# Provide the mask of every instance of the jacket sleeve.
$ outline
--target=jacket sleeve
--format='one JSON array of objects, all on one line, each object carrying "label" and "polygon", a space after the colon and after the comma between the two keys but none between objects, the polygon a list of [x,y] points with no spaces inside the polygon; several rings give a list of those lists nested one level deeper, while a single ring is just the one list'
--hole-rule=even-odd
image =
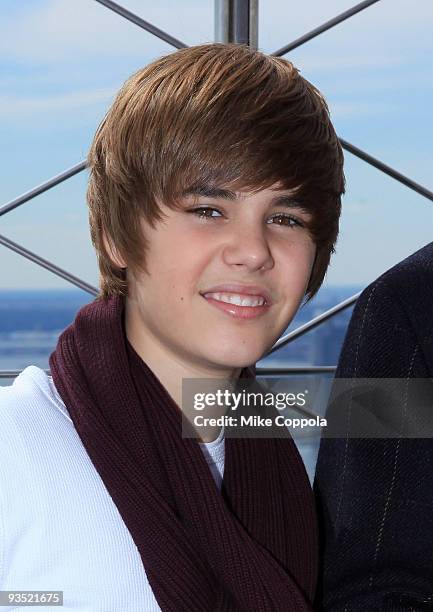
[{"label": "jacket sleeve", "polygon": [[[322,558],[321,576],[316,609],[337,612],[433,610],[433,439],[352,439],[348,436],[336,439],[323,439],[320,446],[314,487],[318,505],[321,531]],[[398,294],[385,276],[368,287],[361,295],[355,307],[342,350],[335,378],[430,378],[422,348],[404,303],[399,300]]]}]

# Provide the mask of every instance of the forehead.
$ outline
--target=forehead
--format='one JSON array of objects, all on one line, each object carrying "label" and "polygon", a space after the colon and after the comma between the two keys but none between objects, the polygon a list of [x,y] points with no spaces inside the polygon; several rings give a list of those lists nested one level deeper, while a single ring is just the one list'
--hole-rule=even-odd
[{"label": "forehead", "polygon": [[277,183],[268,188],[258,189],[251,191],[236,190],[225,187],[220,187],[203,184],[197,185],[184,190],[180,196],[184,198],[202,198],[219,199],[229,201],[240,201],[251,197],[269,200],[273,205],[294,206],[301,206],[296,200],[296,190],[282,189],[278,183]]}]

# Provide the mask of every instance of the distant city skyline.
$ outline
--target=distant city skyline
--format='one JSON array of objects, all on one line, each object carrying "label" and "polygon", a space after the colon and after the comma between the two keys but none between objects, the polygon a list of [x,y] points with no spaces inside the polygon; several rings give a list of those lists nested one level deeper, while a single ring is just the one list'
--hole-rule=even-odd
[{"label": "distant city skyline", "polygon": [[[48,369],[48,358],[56,344],[58,336],[74,319],[76,314],[81,307],[92,300],[92,296],[78,290],[51,290],[45,291],[39,290],[0,290],[0,369],[21,369],[31,364]],[[261,360],[262,365],[288,364],[297,365],[335,365],[350,317],[352,308],[349,308],[318,327],[285,346],[269,356]],[[301,308],[287,330],[291,331],[346,297],[357,288],[335,289],[325,288],[316,298]]]}]

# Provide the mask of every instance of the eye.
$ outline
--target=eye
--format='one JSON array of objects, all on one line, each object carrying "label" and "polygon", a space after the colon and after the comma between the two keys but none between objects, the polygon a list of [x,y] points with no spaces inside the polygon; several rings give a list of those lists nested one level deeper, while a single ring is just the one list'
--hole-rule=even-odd
[{"label": "eye", "polygon": [[219,218],[212,214],[213,212],[218,213],[219,216],[222,216],[222,213],[218,209],[210,207],[204,206],[199,206],[201,207],[194,208],[187,211],[187,212],[195,215],[200,219],[210,219]]},{"label": "eye", "polygon": [[[279,225],[293,228],[298,227],[304,227],[304,224],[295,217],[283,213],[279,213],[269,218],[272,223],[275,219],[277,225]],[[266,222],[269,223],[269,221]]]}]

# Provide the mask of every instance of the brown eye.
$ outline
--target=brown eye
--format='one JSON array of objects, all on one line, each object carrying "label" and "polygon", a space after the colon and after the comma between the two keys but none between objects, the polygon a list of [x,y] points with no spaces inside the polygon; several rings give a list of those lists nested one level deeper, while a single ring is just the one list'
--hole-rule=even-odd
[{"label": "brown eye", "polygon": [[210,207],[205,207],[201,206],[203,207],[199,207],[192,209],[191,208],[188,212],[193,214],[197,216],[198,218],[203,219],[211,219],[218,218],[211,213],[215,212],[219,214],[218,215],[222,216],[222,214],[218,209]]},{"label": "brown eye", "polygon": [[276,220],[275,224],[288,227],[294,228],[300,226],[298,227],[303,227],[303,225],[299,220],[294,217],[290,215],[282,214],[277,214],[270,218],[270,219],[272,223],[275,219]]}]

